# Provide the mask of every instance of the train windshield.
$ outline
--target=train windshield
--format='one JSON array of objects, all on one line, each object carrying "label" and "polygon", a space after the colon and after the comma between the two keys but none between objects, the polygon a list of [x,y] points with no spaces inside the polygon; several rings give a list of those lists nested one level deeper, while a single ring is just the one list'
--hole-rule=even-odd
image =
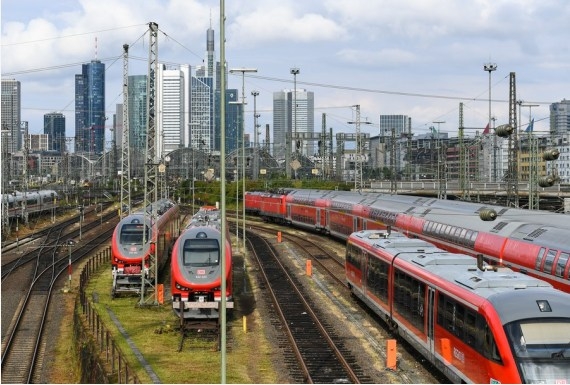
[{"label": "train windshield", "polygon": [[183,262],[184,266],[195,267],[199,267],[214,266],[219,264],[219,250],[220,250],[218,242],[216,239],[190,239],[185,241],[183,251]]},{"label": "train windshield", "polygon": [[[120,239],[121,244],[126,245],[143,245],[143,226],[145,225],[138,223],[140,224],[126,224],[121,228]],[[146,239],[148,243],[149,238],[149,234],[148,227],[144,226],[146,227]]]},{"label": "train windshield", "polygon": [[570,318],[544,319],[540,318],[517,321],[505,325],[505,330],[510,342],[513,353],[520,371],[523,383],[570,383]]}]

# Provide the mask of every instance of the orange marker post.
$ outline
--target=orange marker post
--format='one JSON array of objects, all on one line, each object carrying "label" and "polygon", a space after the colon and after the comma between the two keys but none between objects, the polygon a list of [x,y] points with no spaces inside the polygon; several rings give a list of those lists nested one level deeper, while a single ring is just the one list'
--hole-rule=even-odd
[{"label": "orange marker post", "polygon": [[277,239],[278,243],[281,243],[282,240],[281,231],[278,231],[277,234]]},{"label": "orange marker post", "polygon": [[389,339],[388,341],[387,339],[386,360],[386,365],[387,369],[396,371],[397,367],[397,341],[394,339]]},{"label": "orange marker post", "polygon": [[311,260],[307,260],[306,263],[306,275],[310,277],[311,275],[312,277],[312,262]]},{"label": "orange marker post", "polygon": [[164,285],[162,284],[157,284],[157,302],[162,305],[164,302]]}]

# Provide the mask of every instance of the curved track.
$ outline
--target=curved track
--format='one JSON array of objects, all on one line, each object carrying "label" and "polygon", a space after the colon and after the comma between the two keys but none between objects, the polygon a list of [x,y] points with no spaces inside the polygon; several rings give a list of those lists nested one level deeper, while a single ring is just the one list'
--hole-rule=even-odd
[{"label": "curved track", "polygon": [[[36,375],[36,366],[41,366],[43,358],[42,338],[53,291],[58,277],[69,269],[71,265],[91,253],[103,243],[109,240],[114,228],[114,223],[106,223],[94,238],[87,237],[82,245],[71,248],[65,247],[73,232],[63,234],[66,225],[53,227],[46,237],[46,241],[43,246],[3,266],[2,281],[12,272],[35,261],[36,265],[27,291],[24,295],[10,325],[8,332],[2,342],[2,361],[1,366],[2,372],[1,379],[2,383],[27,383],[38,382]],[[116,213],[110,213],[107,217],[116,217]],[[96,219],[93,226],[97,227],[100,223]],[[87,224],[86,229],[93,225]],[[8,272],[4,274],[5,267]]]}]

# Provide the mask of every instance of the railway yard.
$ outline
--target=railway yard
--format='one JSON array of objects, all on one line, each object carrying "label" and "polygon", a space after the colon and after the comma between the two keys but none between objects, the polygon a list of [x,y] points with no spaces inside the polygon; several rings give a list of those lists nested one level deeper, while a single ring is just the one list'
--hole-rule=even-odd
[{"label": "railway yard", "polygon": [[[398,360],[396,370],[386,368],[386,344],[388,339],[397,339],[382,321],[351,296],[343,277],[344,245],[330,239],[284,227],[278,227],[247,218],[247,250],[245,258],[232,233],[235,309],[228,319],[227,372],[230,383],[396,383],[436,383],[447,381],[398,338]],[[110,233],[118,221],[116,210],[110,208],[102,214],[86,210],[83,228],[79,229],[77,219],[61,227],[56,238],[53,233],[59,227],[48,222],[43,226],[52,230],[31,244],[21,239],[17,248],[2,247],[2,383],[43,382],[64,383],[81,381],[79,370],[72,364],[77,362],[73,348],[73,315],[78,290],[80,269],[90,255],[109,246]],[[181,335],[171,307],[168,271],[162,279],[165,283],[164,304],[157,307],[139,307],[137,296],[111,297],[112,280],[110,262],[92,276],[86,288],[86,297],[90,300],[118,344],[126,350],[125,355],[139,382],[178,383],[215,383],[220,381],[220,354],[217,348],[217,336],[203,331]],[[25,302],[32,279],[47,271],[49,276],[41,288],[35,288],[29,293],[31,298],[51,293],[49,311],[46,315],[44,328],[34,332],[42,338],[9,336],[18,329],[16,319]],[[16,349],[9,348],[10,342],[22,339],[39,341],[37,346],[22,349],[23,343]],[[38,254],[39,244],[49,244],[46,237],[54,237],[50,246]],[[81,232],[81,243],[72,245],[66,241],[79,238]],[[24,370],[19,364],[30,361],[32,366]],[[284,235],[280,243],[276,237],[279,230]],[[68,269],[66,265],[72,258],[74,268]],[[37,261],[41,261],[43,268],[35,268]],[[57,224],[63,223],[65,218],[58,218]],[[34,249],[37,254],[27,256]],[[23,263],[26,257],[32,262]]]}]

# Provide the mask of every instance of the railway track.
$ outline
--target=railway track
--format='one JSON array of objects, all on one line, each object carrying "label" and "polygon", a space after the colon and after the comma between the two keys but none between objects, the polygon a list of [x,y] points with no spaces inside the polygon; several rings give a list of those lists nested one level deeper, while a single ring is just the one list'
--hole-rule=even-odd
[{"label": "railway track", "polygon": [[302,290],[294,275],[290,275],[278,258],[266,239],[249,231],[247,238],[251,248],[255,245],[254,256],[261,269],[261,273],[268,291],[273,299],[274,304],[287,334],[302,374],[304,382],[315,383],[372,383],[372,379],[363,372],[337,335],[332,327],[324,323],[323,318],[314,312],[316,307],[309,296],[304,295]]},{"label": "railway track", "polygon": [[[75,263],[89,255],[103,243],[108,242],[114,229],[115,224],[111,222],[106,224],[94,237],[85,236],[85,241],[71,249],[63,247],[73,232],[64,232],[65,226],[56,227],[46,235],[46,244],[40,249],[27,253],[22,257],[2,266],[2,283],[13,272],[26,265],[35,262],[31,279],[27,289],[13,317],[5,337],[2,342],[2,348],[1,379],[2,383],[32,383],[41,382],[37,368],[41,367],[44,359],[45,344],[42,343],[52,296],[58,278],[69,269],[69,265]],[[4,274],[4,267],[9,267],[9,273]],[[110,213],[109,218],[116,217],[116,213]],[[95,228],[99,225],[98,220],[94,220]],[[85,231],[92,225],[87,223]]]}]

